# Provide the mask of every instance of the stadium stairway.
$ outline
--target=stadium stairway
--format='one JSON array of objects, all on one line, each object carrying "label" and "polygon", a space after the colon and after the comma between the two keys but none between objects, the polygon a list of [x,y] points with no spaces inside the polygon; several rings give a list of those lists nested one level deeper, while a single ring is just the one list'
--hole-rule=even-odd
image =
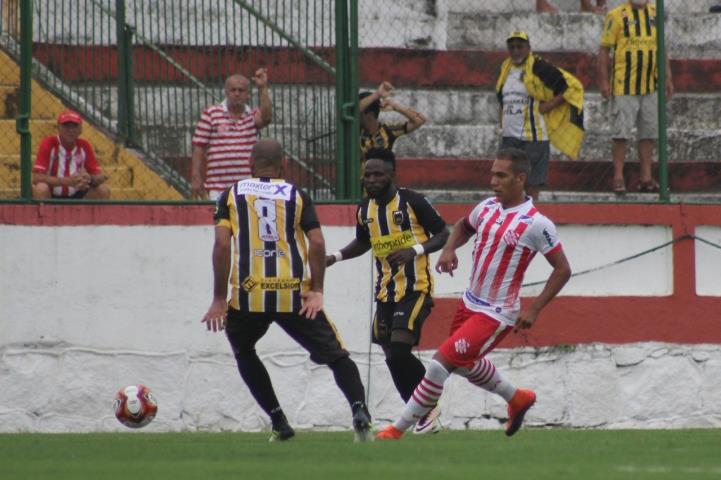
[{"label": "stadium stairway", "polygon": [[[153,171],[147,167],[135,153],[115,143],[107,134],[85,121],[83,127],[82,137],[88,140],[93,146],[102,169],[107,176],[112,200],[181,200],[182,196]],[[0,199],[18,198],[20,194],[20,137],[16,132],[16,124],[15,117],[18,112],[19,67],[12,58],[0,49]],[[33,79],[30,128],[32,135],[32,145],[33,159],[42,138],[56,133],[56,119],[58,114],[67,108],[60,100]]]}]

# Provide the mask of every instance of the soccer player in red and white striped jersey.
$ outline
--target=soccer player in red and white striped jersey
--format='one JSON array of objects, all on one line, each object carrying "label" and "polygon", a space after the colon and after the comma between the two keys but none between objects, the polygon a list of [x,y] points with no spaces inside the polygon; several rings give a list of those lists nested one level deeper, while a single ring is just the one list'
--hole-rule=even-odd
[{"label": "soccer player in red and white striped jersey", "polygon": [[250,94],[250,80],[239,74],[232,75],[226,79],[224,87],[226,99],[221,103],[210,107],[203,111],[194,133],[193,138],[191,185],[193,198],[216,200],[228,186],[240,180],[251,177],[249,162],[251,151],[258,139],[260,130],[272,122],[272,105],[268,91],[267,69],[261,68],[256,71],[252,81],[259,90],[259,108],[250,108],[247,104]]},{"label": "soccer player in red and white striped jersey", "polygon": [[33,167],[32,188],[33,199],[63,198],[68,199],[106,199],[110,197],[110,189],[105,182],[106,178],[98,164],[94,150],[90,143],[83,139],[79,138],[82,132],[82,120],[79,114],[71,110],[67,110],[60,113],[58,117],[58,135],[45,137],[40,143],[35,163]]},{"label": "soccer player in red and white striped jersey", "polygon": [[[534,207],[532,199],[526,195],[524,186],[530,169],[530,164],[524,152],[516,149],[507,149],[499,152],[491,170],[491,183],[495,197],[482,202],[467,216],[458,221],[443,249],[436,266],[437,271],[452,274],[458,265],[456,250],[474,236],[473,264],[470,282],[454,318],[449,336],[438,349],[426,370],[426,374],[408,402],[400,418],[377,434],[378,439],[396,439],[434,407],[442,394],[444,383],[451,373],[457,373],[483,389],[498,394],[507,401],[509,418],[505,431],[508,436],[513,435],[520,427],[526,413],[535,402],[536,397],[534,391],[517,388],[485,357],[513,328],[529,328],[534,324],[540,312],[558,293],[571,276],[571,270],[557,235],[554,224]],[[520,310],[519,292],[525,272],[536,252],[541,252],[553,269],[540,295],[526,309]]]}]

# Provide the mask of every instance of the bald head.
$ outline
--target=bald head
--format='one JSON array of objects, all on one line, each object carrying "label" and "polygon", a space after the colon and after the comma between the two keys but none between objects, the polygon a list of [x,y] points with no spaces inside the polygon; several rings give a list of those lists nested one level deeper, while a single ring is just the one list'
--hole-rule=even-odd
[{"label": "bald head", "polygon": [[254,146],[251,152],[251,161],[254,176],[277,176],[281,173],[283,154],[282,147],[276,139],[266,138],[258,141]]}]

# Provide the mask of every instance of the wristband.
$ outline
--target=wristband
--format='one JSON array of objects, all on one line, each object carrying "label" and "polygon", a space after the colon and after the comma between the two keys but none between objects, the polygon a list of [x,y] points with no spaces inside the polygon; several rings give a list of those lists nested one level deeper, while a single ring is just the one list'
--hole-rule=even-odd
[{"label": "wristband", "polygon": [[341,251],[338,251],[334,253],[333,256],[335,258],[335,262],[339,262],[343,260],[343,255]]},{"label": "wristband", "polygon": [[421,255],[425,253],[425,250],[422,244],[417,244],[412,247],[413,249],[416,253],[416,255]]}]

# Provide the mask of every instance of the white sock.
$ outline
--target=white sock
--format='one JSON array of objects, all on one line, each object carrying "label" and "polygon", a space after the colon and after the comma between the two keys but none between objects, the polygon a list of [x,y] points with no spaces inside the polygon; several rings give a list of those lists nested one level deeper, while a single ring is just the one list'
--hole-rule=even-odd
[{"label": "white sock", "polygon": [[484,357],[474,363],[470,369],[458,369],[454,372],[466,378],[471,383],[487,391],[498,394],[509,403],[516,391],[516,387],[503,375],[498,371],[493,363]]},{"label": "white sock", "polygon": [[400,418],[393,423],[394,427],[402,431],[407,430],[432,409],[437,403],[442,393],[444,383],[450,374],[440,363],[432,359],[428,366],[424,377],[414,391],[411,397],[408,401]]}]

